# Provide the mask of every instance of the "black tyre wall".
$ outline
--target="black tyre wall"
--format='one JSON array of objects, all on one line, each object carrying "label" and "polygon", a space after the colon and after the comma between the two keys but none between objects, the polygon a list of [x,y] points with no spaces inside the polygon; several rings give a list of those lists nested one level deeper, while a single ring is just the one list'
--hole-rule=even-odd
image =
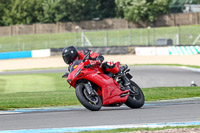
[{"label": "black tyre wall", "polygon": [[131,97],[130,95],[125,103],[128,107],[133,108],[141,108],[144,104],[145,100],[144,95],[141,89],[135,82],[131,81],[131,85],[135,86],[135,88],[136,86],[139,92],[140,99],[136,100],[138,99],[133,99],[132,95]]},{"label": "black tyre wall", "polygon": [[95,105],[90,104],[89,102],[84,95],[83,91],[85,88],[84,89],[84,84],[83,83],[79,83],[76,87],[76,95],[78,99],[83,106],[89,110],[93,111],[97,111],[101,109],[102,105],[102,101],[100,97],[98,95],[98,100],[99,102]]}]

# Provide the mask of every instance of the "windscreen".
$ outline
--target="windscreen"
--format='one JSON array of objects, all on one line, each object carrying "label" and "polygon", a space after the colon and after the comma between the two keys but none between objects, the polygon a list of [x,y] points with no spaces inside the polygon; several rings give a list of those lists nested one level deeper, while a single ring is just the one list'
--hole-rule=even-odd
[{"label": "windscreen", "polygon": [[82,62],[84,61],[82,60],[77,60],[75,61],[74,61],[70,68],[70,73]]}]

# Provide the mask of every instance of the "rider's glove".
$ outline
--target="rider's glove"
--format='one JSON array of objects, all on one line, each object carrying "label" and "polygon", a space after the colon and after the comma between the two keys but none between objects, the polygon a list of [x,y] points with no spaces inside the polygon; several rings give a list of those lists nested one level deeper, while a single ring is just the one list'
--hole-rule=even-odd
[{"label": "rider's glove", "polygon": [[99,55],[96,59],[96,61],[100,64],[103,62],[104,58],[102,55]]}]

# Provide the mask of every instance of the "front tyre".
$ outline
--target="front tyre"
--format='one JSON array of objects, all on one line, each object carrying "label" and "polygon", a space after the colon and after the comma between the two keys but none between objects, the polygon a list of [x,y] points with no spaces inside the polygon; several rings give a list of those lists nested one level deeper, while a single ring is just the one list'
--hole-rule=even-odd
[{"label": "front tyre", "polygon": [[[131,85],[130,86],[132,91],[130,91],[130,95],[128,97],[126,102],[125,103],[128,107],[133,108],[141,108],[144,104],[145,100],[144,95],[141,89],[135,82],[131,81],[130,80]],[[135,93],[132,93],[133,92]]]},{"label": "front tyre", "polygon": [[76,95],[78,99],[83,106],[89,110],[93,111],[97,111],[101,109],[102,105],[102,101],[99,95],[95,95],[93,96],[89,95],[83,83],[81,83],[77,85],[76,88]]}]

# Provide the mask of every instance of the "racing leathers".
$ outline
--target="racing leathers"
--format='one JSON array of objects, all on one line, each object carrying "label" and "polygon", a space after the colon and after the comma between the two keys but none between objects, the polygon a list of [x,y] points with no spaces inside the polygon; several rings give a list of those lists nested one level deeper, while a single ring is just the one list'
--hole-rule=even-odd
[{"label": "racing leathers", "polygon": [[[102,68],[105,73],[109,73],[109,72],[113,74],[117,74],[119,71],[120,67],[120,63],[118,61],[117,63],[111,62],[107,62],[102,63],[103,61],[104,61],[104,57],[101,55],[90,50],[85,50],[87,51],[78,51],[78,57],[73,61],[78,60],[83,60],[86,54],[86,53],[90,52],[89,60],[96,61],[103,64],[102,65]],[[72,62],[69,66],[69,70],[70,70],[70,66],[74,63]]]}]

